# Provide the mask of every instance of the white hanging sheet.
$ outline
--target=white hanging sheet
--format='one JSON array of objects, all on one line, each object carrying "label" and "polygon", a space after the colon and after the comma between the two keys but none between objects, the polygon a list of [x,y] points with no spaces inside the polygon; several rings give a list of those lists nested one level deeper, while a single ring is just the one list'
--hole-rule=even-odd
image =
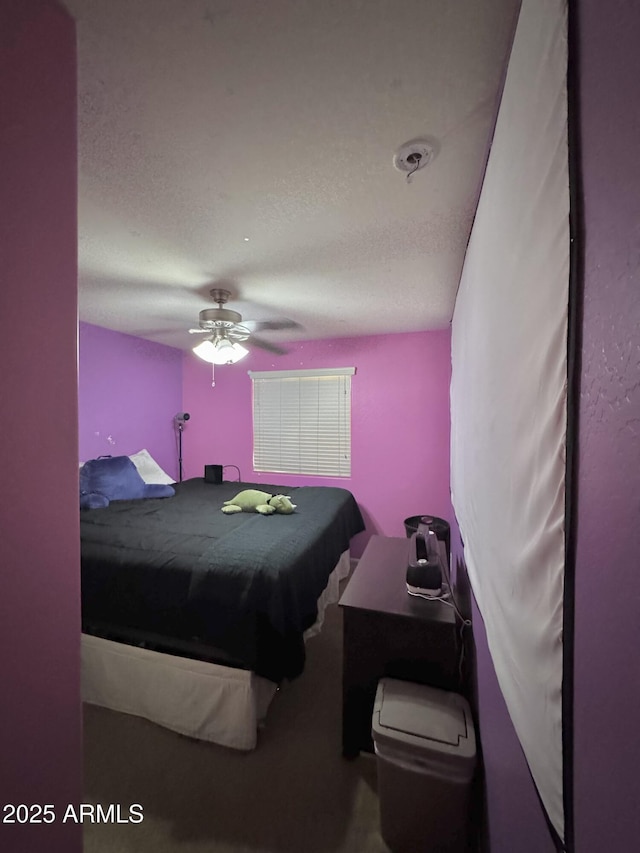
[{"label": "white hanging sheet", "polygon": [[570,242],[566,80],[567,66],[566,3],[559,0],[523,0],[492,147],[454,313],[452,333],[452,497],[463,540],[470,579],[482,615],[498,680],[544,807],[560,839],[564,837],[562,725],[564,540],[568,290]]}]

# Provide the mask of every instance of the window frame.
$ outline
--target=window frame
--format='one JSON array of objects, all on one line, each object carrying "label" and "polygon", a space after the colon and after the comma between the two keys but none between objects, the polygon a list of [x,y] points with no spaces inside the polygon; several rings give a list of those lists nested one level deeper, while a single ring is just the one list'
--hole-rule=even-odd
[{"label": "window frame", "polygon": [[[262,473],[274,473],[347,479],[351,477],[351,377],[357,372],[355,367],[286,370],[248,371],[252,385],[253,465],[255,471]],[[336,380],[332,385],[324,385],[325,380]]]}]

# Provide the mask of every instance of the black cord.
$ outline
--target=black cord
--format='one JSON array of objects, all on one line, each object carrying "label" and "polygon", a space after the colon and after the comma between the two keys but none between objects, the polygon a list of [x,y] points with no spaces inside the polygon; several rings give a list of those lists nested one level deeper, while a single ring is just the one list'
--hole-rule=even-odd
[{"label": "black cord", "polygon": [[241,473],[239,467],[235,465],[224,465],[223,467],[223,471],[227,468],[235,468],[238,473],[238,478],[237,482],[242,482]]},{"label": "black cord", "polygon": [[418,156],[416,159],[416,164],[412,170],[407,173],[406,180],[407,183],[411,183],[411,178],[415,172],[419,170],[421,163],[422,158]]},{"label": "black cord", "polygon": [[463,615],[457,603],[453,587],[448,561],[440,559],[444,584],[443,583],[444,590],[436,595],[432,595],[417,593],[408,593],[432,601],[437,601],[453,609],[459,621],[460,651],[458,661],[458,680],[461,690],[464,686],[464,674],[463,670],[465,655],[464,628],[472,626],[472,621],[467,617]]}]

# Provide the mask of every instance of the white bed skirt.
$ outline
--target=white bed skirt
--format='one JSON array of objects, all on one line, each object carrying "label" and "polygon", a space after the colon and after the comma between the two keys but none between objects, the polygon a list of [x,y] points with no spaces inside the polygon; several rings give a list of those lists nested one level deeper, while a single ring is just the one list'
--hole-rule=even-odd
[{"label": "white bed skirt", "polygon": [[[249,671],[166,654],[83,634],[82,639],[82,697],[85,702],[142,717],[181,734],[242,750],[250,750],[256,747],[258,726],[264,719],[277,687],[274,683]],[[350,557],[348,549],[341,556],[318,602],[318,618],[315,624],[305,632],[305,640],[322,630],[325,608],[339,599],[339,582],[349,574]]]}]

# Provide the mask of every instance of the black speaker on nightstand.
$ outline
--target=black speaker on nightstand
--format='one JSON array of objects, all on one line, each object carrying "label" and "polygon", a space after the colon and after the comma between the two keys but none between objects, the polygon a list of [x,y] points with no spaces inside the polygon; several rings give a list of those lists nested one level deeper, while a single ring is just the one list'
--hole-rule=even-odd
[{"label": "black speaker on nightstand", "polygon": [[204,465],[204,478],[205,482],[213,484],[221,484],[223,480],[223,465]]}]

